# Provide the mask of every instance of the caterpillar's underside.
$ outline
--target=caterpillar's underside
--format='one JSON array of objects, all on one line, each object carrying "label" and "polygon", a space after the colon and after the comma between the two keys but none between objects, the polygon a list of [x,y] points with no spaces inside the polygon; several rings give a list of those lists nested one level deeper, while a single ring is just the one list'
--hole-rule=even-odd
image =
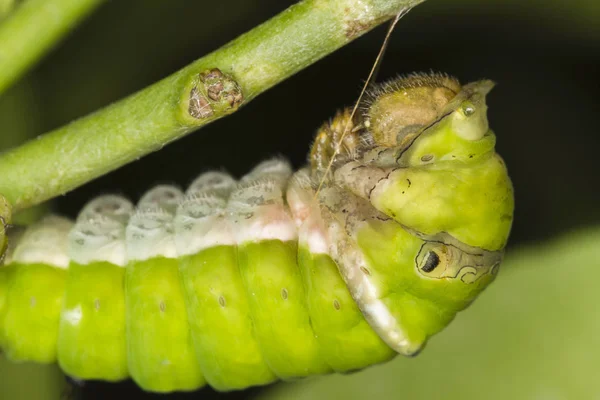
[{"label": "caterpillar's underside", "polygon": [[[442,329],[492,281],[510,230],[513,205],[512,188],[501,159],[494,152],[495,135],[487,128],[485,95],[492,86],[486,81],[463,86],[445,75],[412,75],[375,92],[358,119],[350,121],[349,113],[341,113],[319,131],[311,155],[311,165],[293,174],[287,162],[277,159],[262,163],[238,182],[223,172],[205,172],[184,193],[175,186],[158,186],[146,193],[135,207],[125,198],[108,195],[92,200],[73,222],[54,215],[27,229],[20,238],[13,237],[4,267],[0,268],[0,344],[9,359],[59,363],[64,372],[77,378],[115,381],[131,377],[146,391],[193,390],[207,384],[219,390],[230,390],[316,374],[351,371],[391,359],[395,354],[416,355],[429,337]],[[354,129],[342,139],[340,132],[349,123]],[[331,171],[326,168],[334,155]]]}]

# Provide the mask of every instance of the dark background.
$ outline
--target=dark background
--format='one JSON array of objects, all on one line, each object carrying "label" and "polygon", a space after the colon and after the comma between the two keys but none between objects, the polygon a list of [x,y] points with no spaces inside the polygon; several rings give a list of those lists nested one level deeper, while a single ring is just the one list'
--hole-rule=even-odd
[{"label": "dark background", "polygon": [[[565,231],[600,223],[599,132],[600,104],[600,6],[592,0],[566,2],[554,0],[522,2],[517,1],[430,0],[411,11],[398,25],[380,69],[377,82],[414,71],[435,69],[455,75],[464,83],[481,78],[490,78],[499,83],[488,98],[490,124],[498,139],[497,151],[504,157],[516,189],[516,212],[510,247],[541,241]],[[13,116],[35,134],[53,129],[121,98],[152,83],[222,45],[288,7],[293,1],[271,0],[225,0],[218,2],[174,0],[113,0],[104,5],[10,91],[28,92],[28,112]],[[135,199],[156,183],[174,183],[184,186],[203,170],[222,167],[238,176],[266,157],[280,154],[290,159],[297,168],[303,164],[315,129],[338,109],[353,103],[382,43],[387,25],[370,33],[267,92],[230,117],[223,119],[160,150],[55,200],[54,209],[72,217],[92,197],[105,192],[119,192]],[[114,385],[86,382],[79,393],[84,399],[103,398],[116,394],[137,398],[158,397],[141,392],[132,382]],[[219,395],[207,389],[192,394],[172,395],[168,398],[245,398],[258,390]]]}]

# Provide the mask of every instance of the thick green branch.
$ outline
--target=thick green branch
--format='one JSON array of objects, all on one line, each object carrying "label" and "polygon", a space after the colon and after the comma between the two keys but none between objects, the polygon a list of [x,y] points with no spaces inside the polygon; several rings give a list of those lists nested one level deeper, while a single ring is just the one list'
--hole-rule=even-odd
[{"label": "thick green branch", "polygon": [[28,0],[17,6],[8,19],[0,24],[0,93],[2,92],[40,58],[65,34],[100,4],[104,0]]},{"label": "thick green branch", "polygon": [[200,59],[165,79],[123,100],[95,113],[42,136],[0,156],[0,193],[6,197],[16,210],[30,206],[66,192],[161,147],[214,120],[228,114],[266,90],[400,12],[425,0],[307,0],[301,2],[214,52]]}]

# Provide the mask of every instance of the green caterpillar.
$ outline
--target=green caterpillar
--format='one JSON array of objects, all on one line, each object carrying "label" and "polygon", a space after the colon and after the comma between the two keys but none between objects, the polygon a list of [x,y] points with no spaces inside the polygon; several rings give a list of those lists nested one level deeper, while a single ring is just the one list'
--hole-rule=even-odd
[{"label": "green caterpillar", "polygon": [[0,346],[10,360],[58,364],[70,377],[114,381],[131,378],[144,390],[158,392],[194,390],[208,384],[218,390],[227,391],[318,374],[352,371],[392,359],[396,354],[415,355],[494,279],[511,228],[514,203],[512,186],[502,159],[494,152],[495,134],[488,128],[485,97],[494,84],[486,80],[461,86],[456,79],[440,74],[413,74],[371,90],[355,119],[347,109],[318,130],[307,167],[293,173],[287,161],[276,159],[262,163],[238,182],[223,172],[207,172],[195,180],[185,193],[173,186],[158,186],[146,193],[135,207],[125,198],[108,195],[91,200],[74,222],[52,215],[11,238],[5,264],[0,270]]}]

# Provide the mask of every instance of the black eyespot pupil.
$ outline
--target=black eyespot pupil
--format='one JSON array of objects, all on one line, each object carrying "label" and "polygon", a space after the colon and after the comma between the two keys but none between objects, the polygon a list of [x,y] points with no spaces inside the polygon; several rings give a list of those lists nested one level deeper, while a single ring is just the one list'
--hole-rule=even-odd
[{"label": "black eyespot pupil", "polygon": [[432,271],[439,265],[440,261],[439,257],[435,252],[431,251],[430,251],[427,256],[425,263],[421,269],[425,272],[428,273]]}]

